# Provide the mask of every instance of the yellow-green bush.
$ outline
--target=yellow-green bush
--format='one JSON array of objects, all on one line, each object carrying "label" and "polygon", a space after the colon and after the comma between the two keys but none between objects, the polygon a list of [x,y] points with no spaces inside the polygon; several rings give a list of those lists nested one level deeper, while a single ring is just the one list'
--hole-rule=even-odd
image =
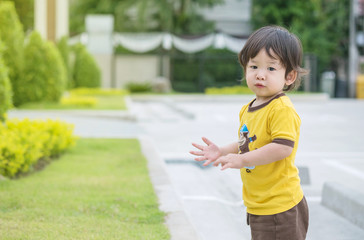
[{"label": "yellow-green bush", "polygon": [[22,94],[17,98],[18,102],[15,104],[18,106],[25,103],[32,102],[39,102],[43,101],[58,102],[60,99],[65,89],[67,80],[67,73],[61,56],[58,50],[52,42],[43,40],[39,32],[33,31],[30,35],[24,51],[24,55],[27,60],[24,67],[24,78],[22,79],[21,86],[18,86],[18,92]]},{"label": "yellow-green bush", "polygon": [[62,105],[64,105],[79,106],[84,107],[92,107],[96,106],[98,102],[96,98],[92,97],[78,96],[72,96],[72,95],[68,97],[62,97],[61,102]]},{"label": "yellow-green bush", "polygon": [[69,39],[68,36],[63,36],[57,43],[57,47],[64,63],[64,64],[66,71],[67,79],[66,84],[66,88],[69,89],[72,87],[72,74],[70,66],[70,48],[68,42]]},{"label": "yellow-green bush", "polygon": [[71,95],[85,96],[111,96],[126,95],[130,93],[127,90],[123,89],[110,89],[92,88],[77,88],[70,90],[70,92]]},{"label": "yellow-green bush", "polygon": [[101,71],[96,61],[93,56],[92,56],[84,45],[80,43],[73,46],[75,57],[73,67],[73,87],[76,88],[80,87],[97,88],[101,86]]},{"label": "yellow-green bush", "polygon": [[10,81],[8,75],[8,69],[6,65],[4,64],[3,55],[3,51],[5,47],[1,40],[0,41],[0,121],[2,121],[5,119],[5,115],[8,109],[12,108],[12,90]]},{"label": "yellow-green bush", "polygon": [[226,95],[233,94],[253,94],[253,93],[248,87],[242,86],[233,86],[231,87],[213,88],[206,88],[205,91],[206,94],[212,94],[210,95],[217,94],[228,94]]},{"label": "yellow-green bush", "polygon": [[73,134],[73,125],[57,120],[31,120],[27,119],[21,120],[14,119],[5,121],[5,123],[0,125],[0,175],[8,177],[13,177],[21,173],[27,172],[41,159],[49,159],[57,156],[73,145],[75,144],[76,138]]},{"label": "yellow-green bush", "polygon": [[13,92],[13,104],[17,106],[19,96],[21,99],[22,95],[18,90],[18,87],[21,87],[23,82],[24,55],[24,35],[23,28],[18,16],[13,2],[7,1],[0,1],[0,38],[5,46],[3,53],[3,59],[5,64],[8,68],[8,76],[12,86]]}]

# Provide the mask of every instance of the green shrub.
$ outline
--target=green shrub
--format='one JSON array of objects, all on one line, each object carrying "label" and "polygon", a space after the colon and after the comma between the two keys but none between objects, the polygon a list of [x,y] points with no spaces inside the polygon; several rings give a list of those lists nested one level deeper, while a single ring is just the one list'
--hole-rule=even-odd
[{"label": "green shrub", "polygon": [[97,99],[93,97],[77,96],[71,96],[67,97],[62,97],[61,100],[61,105],[75,106],[84,107],[94,107],[97,105],[98,101]]},{"label": "green shrub", "polygon": [[58,102],[61,97],[65,89],[66,79],[66,70],[60,54],[53,43],[43,41],[39,33],[35,31],[30,35],[28,44],[26,45],[24,54],[27,59],[24,70],[24,77],[23,84],[18,87],[18,92],[22,94],[18,99],[18,105],[29,102],[48,101]]},{"label": "green shrub", "polygon": [[146,92],[150,92],[152,91],[152,87],[151,83],[147,82],[140,83],[134,82],[130,82],[125,85],[126,89],[132,93],[139,93]]},{"label": "green shrub", "polygon": [[18,90],[18,86],[22,86],[22,78],[24,59],[23,53],[24,35],[23,31],[22,26],[16,13],[13,2],[4,1],[0,3],[0,39],[2,40],[6,47],[3,53],[3,59],[8,68],[8,74],[13,90],[13,101],[14,105],[18,105],[19,102],[18,99],[21,95]]},{"label": "green shrub", "polygon": [[66,69],[67,75],[67,83],[66,85],[67,89],[73,88],[72,87],[72,73],[70,67],[70,48],[68,44],[68,38],[67,36],[63,36],[57,43],[57,47],[60,53]]},{"label": "green shrub", "polygon": [[215,49],[211,48],[199,53],[191,54],[179,53],[171,56],[172,75],[173,74],[171,81],[172,87],[175,91],[188,92],[203,92],[204,89],[208,87],[220,87],[236,85],[243,75],[242,73],[242,69],[238,63],[237,54],[225,49]]},{"label": "green shrub", "polygon": [[8,177],[14,177],[21,173],[25,173],[31,170],[40,159],[47,160],[57,156],[62,153],[67,149],[75,144],[76,137],[73,134],[73,126],[64,122],[52,120],[33,120],[25,119],[20,121],[15,119],[0,125],[0,175]]},{"label": "green shrub", "polygon": [[233,94],[254,94],[248,87],[244,86],[231,86],[233,87],[227,87],[217,88],[213,87],[211,88],[206,88],[205,91],[206,94],[211,94],[209,95],[218,94],[228,94],[226,95]]},{"label": "green shrub", "polygon": [[76,88],[71,90],[70,89],[70,94],[74,96],[114,96],[127,95],[129,92],[127,90],[121,89],[110,89],[92,88]]},{"label": "green shrub", "polygon": [[10,81],[8,77],[8,68],[5,66],[2,55],[4,49],[4,45],[0,40],[0,121],[4,121],[5,115],[8,109],[12,108],[12,91]]},{"label": "green shrub", "polygon": [[101,73],[99,68],[95,60],[91,54],[87,50],[85,46],[79,43],[74,46],[75,56],[75,60],[73,68],[73,87],[77,88],[81,87],[96,88],[101,86]]}]

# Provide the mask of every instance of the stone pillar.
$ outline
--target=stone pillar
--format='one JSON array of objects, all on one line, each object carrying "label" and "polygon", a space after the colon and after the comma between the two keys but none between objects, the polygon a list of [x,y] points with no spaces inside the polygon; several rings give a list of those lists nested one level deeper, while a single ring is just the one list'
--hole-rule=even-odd
[{"label": "stone pillar", "polygon": [[68,36],[69,32],[69,27],[68,29],[69,21],[69,4],[68,0],[34,0],[34,11],[35,29],[40,33],[43,38],[51,41],[55,41],[59,40],[62,36]]}]

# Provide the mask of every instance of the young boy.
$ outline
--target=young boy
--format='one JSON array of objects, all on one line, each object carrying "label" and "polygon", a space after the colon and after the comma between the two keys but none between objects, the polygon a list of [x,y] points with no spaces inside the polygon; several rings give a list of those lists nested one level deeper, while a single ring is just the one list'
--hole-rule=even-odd
[{"label": "young boy", "polygon": [[284,92],[294,89],[299,85],[300,77],[307,72],[300,67],[302,56],[302,47],[299,39],[284,28],[276,26],[268,26],[257,30],[249,38],[239,54],[239,61],[243,68],[248,87],[255,93],[256,98],[242,108],[240,114],[239,141],[220,147],[206,138],[202,138],[206,145],[191,144],[199,150],[189,152],[196,156],[195,161],[205,161],[205,166],[211,163],[215,166],[221,165],[223,170],[229,168],[240,169],[243,186],[243,197],[247,210],[247,222],[250,226],[253,240],[268,240],[272,239],[293,240],[305,239],[308,227],[308,207],[300,185],[300,180],[297,168],[294,164],[299,137],[301,121],[295,110],[293,105]]}]

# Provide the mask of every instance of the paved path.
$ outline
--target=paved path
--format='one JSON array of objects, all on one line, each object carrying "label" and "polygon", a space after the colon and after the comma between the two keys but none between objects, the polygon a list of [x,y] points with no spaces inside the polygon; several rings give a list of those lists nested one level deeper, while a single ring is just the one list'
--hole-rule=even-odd
[{"label": "paved path", "polygon": [[[250,239],[249,229],[245,223],[245,212],[241,199],[241,185],[239,172],[234,170],[221,171],[214,167],[204,168],[194,162],[188,152],[191,148],[191,142],[199,142],[201,136],[206,136],[218,144],[224,144],[237,140],[238,113],[242,105],[250,100],[251,96],[216,97],[182,96],[172,97],[134,97],[129,103],[131,111],[126,114],[119,111],[10,111],[9,117],[43,118],[47,117],[63,119],[76,125],[75,133],[84,137],[147,137],[152,140],[158,154],[164,160],[170,182],[187,219],[197,233],[199,239],[215,240],[222,239]],[[351,239],[364,239],[364,230],[320,204],[323,184],[328,181],[340,183],[359,192],[364,192],[364,147],[364,101],[350,100],[329,100],[321,96],[311,98],[296,96],[293,101],[302,120],[301,135],[296,163],[305,174],[303,187],[310,209],[310,226],[308,239],[332,240]],[[177,237],[173,239],[185,239]]]}]

